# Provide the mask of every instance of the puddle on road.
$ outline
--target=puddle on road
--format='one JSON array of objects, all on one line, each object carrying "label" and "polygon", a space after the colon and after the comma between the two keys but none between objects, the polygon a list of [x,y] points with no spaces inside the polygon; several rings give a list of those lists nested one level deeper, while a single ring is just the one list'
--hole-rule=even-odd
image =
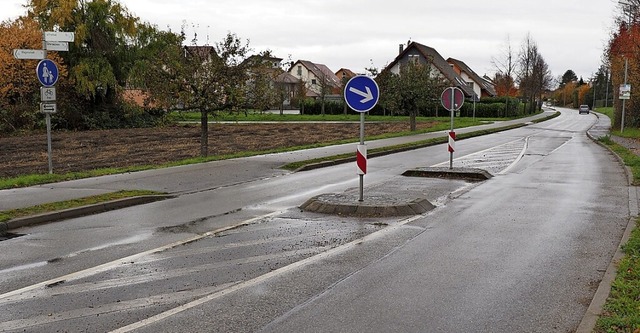
[{"label": "puddle on road", "polygon": [[0,233],[0,241],[3,241],[19,237],[24,236],[24,234],[18,234],[7,232],[3,233]]}]

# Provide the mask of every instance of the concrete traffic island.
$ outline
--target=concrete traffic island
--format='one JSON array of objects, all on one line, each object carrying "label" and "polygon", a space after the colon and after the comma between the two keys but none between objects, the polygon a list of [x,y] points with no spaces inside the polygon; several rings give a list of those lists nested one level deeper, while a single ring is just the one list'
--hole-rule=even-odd
[{"label": "concrete traffic island", "polygon": [[386,217],[416,215],[425,213],[435,208],[435,206],[425,198],[405,199],[389,195],[378,195],[366,196],[361,203],[358,194],[343,194],[329,193],[316,196],[307,201],[299,207],[305,211],[319,213],[358,217]]},{"label": "concrete traffic island", "polygon": [[471,181],[484,181],[493,177],[490,173],[485,170],[476,168],[455,168],[451,169],[446,167],[426,167],[424,168],[418,168],[405,171],[402,175],[409,177],[423,177],[430,178],[451,179]]}]

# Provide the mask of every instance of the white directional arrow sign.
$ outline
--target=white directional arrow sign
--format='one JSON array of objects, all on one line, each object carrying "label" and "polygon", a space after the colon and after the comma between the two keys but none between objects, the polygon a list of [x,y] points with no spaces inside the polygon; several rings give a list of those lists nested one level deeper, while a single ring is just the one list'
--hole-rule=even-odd
[{"label": "white directional arrow sign", "polygon": [[374,97],[372,93],[370,88],[367,86],[365,86],[366,92],[361,91],[354,87],[349,87],[349,91],[354,93],[364,98],[359,102],[362,103],[366,103],[372,100],[373,100]]},{"label": "white directional arrow sign", "polygon": [[350,79],[345,86],[344,95],[345,101],[350,108],[358,112],[363,113],[369,111],[377,104],[379,97],[379,89],[377,83],[371,78],[363,75],[359,75]]},{"label": "white directional arrow sign", "polygon": [[52,51],[69,51],[69,46],[68,42],[50,42],[46,41],[45,44],[46,49]]},{"label": "white directional arrow sign", "polygon": [[46,42],[73,42],[75,39],[75,33],[73,32],[56,32],[46,31],[48,32],[44,32],[44,38]]},{"label": "white directional arrow sign", "polygon": [[43,50],[27,49],[13,49],[13,54],[16,59],[44,59],[45,57],[45,51]]}]

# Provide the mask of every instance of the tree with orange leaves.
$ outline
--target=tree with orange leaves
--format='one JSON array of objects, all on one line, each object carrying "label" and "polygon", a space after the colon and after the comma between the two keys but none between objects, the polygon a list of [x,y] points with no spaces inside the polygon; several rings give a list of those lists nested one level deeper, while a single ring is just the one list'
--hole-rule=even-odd
[{"label": "tree with orange leaves", "polygon": [[[613,33],[607,52],[607,56],[611,69],[611,76],[612,86],[616,89],[621,85],[625,83],[625,71],[626,73],[626,83],[631,84],[631,99],[626,101],[625,106],[625,126],[640,127],[640,73],[637,71],[640,70],[640,14],[637,7],[629,7],[627,12],[629,20],[624,22],[627,18],[623,17],[620,18],[617,31]],[[614,98],[615,118],[612,125],[617,128],[621,128],[622,118],[622,101],[616,97]]]},{"label": "tree with orange leaves", "polygon": [[[36,120],[39,115],[40,85],[34,71],[39,60],[27,60],[15,59],[13,55],[13,49],[42,49],[42,32],[35,20],[25,17],[21,17],[13,21],[7,21],[0,23],[0,74],[0,123],[0,131],[5,132],[13,131],[19,128],[29,128],[34,126]],[[54,52],[49,52],[47,56],[58,64],[60,76],[65,78],[67,71],[59,55]]]}]

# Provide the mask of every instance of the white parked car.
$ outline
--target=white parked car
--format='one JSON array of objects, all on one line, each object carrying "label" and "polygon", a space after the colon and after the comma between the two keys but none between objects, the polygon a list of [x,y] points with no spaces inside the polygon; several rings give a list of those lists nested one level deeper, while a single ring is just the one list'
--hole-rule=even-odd
[{"label": "white parked car", "polygon": [[588,105],[580,105],[579,110],[579,114],[585,113],[588,114],[590,113],[590,110]]}]

